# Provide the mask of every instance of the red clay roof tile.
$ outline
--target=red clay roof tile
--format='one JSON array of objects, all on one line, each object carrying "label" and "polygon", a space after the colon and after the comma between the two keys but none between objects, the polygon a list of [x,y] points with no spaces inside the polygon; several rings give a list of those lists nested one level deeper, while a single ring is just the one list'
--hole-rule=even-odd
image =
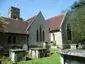
[{"label": "red clay roof tile", "polygon": [[50,31],[54,30],[59,29],[60,26],[62,22],[64,15],[64,13],[61,14],[57,16],[55,16],[51,18],[46,20],[47,24],[48,22],[48,27]]}]

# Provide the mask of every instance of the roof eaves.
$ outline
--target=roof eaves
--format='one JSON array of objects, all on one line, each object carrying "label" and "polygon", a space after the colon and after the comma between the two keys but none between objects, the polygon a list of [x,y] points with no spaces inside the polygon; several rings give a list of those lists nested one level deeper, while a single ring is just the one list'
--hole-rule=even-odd
[{"label": "roof eaves", "polygon": [[49,30],[50,33],[54,32],[58,32],[59,30],[59,28],[55,30]]},{"label": "roof eaves", "polygon": [[28,30],[34,21],[36,17],[37,17],[39,13],[37,14],[36,15],[30,24],[27,26],[26,31]]},{"label": "roof eaves", "polygon": [[60,25],[59,28],[61,27],[65,19],[67,12],[67,10],[64,14],[64,16]]},{"label": "roof eaves", "polygon": [[7,32],[3,32],[5,33],[16,34],[28,35],[30,34],[28,33],[17,33]]}]

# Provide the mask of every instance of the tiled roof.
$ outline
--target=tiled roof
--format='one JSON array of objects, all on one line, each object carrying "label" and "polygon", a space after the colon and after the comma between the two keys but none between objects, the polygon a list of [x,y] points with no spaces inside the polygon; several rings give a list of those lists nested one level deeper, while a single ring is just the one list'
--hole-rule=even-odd
[{"label": "tiled roof", "polygon": [[29,18],[26,20],[24,21],[28,23],[28,25],[31,24],[31,23],[35,18],[37,15],[33,16]]},{"label": "tiled roof", "polygon": [[[3,17],[6,22],[8,22],[7,26],[6,24],[6,29],[4,29],[4,32],[8,33],[12,33],[23,34],[28,34],[27,29],[31,24],[31,23],[37,15],[34,15],[36,16],[31,17],[24,21],[12,19],[12,18]],[[1,31],[0,30],[0,32],[1,32]]]},{"label": "tiled roof", "polygon": [[31,17],[24,21],[28,23],[28,25],[27,30],[32,23],[36,17],[40,12],[35,15]]},{"label": "tiled roof", "polygon": [[57,16],[55,16],[51,18],[46,20],[47,24],[48,22],[48,27],[50,31],[59,29],[61,24],[63,20],[63,18],[65,14],[63,13]]},{"label": "tiled roof", "polygon": [[8,22],[7,26],[6,24],[6,29],[4,31],[7,33],[14,33],[23,34],[27,34],[26,27],[27,29],[28,23],[20,20],[17,20],[9,18],[3,17],[6,22]]}]

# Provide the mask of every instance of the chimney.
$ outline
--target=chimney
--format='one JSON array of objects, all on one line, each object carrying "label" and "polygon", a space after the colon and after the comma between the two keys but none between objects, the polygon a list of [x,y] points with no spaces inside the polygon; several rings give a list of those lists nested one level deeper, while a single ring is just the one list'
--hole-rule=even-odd
[{"label": "chimney", "polygon": [[8,16],[9,18],[18,19],[20,18],[20,9],[12,6],[8,9]]}]

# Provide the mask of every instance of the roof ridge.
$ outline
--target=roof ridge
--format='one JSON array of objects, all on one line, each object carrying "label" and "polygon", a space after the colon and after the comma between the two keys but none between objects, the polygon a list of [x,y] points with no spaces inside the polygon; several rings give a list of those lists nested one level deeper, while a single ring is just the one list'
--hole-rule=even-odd
[{"label": "roof ridge", "polygon": [[[26,29],[27,30],[31,25],[33,23],[34,20],[39,15],[40,12],[38,12],[37,14],[29,19],[28,19],[29,24],[28,27]],[[32,19],[30,23],[30,19]],[[34,17],[34,18],[33,17]],[[32,18],[33,18],[33,19]]]},{"label": "roof ridge", "polygon": [[17,20],[12,18],[6,17],[2,17],[4,18],[17,21],[23,21],[21,20]]},{"label": "roof ridge", "polygon": [[27,26],[27,22],[22,21],[20,20],[16,20],[11,18],[5,17],[3,17],[4,20],[10,23],[6,25],[6,28],[8,28],[3,30],[7,33],[11,33],[24,34],[28,34],[25,30]]},{"label": "roof ridge", "polygon": [[67,10],[64,14],[64,16],[60,25],[61,28],[61,24],[62,25],[67,14]]},{"label": "roof ridge", "polygon": [[53,18],[58,17],[65,14],[66,13],[62,13],[60,14],[47,19],[45,20],[49,20]]},{"label": "roof ridge", "polygon": [[29,17],[28,19],[24,20],[25,21],[26,21],[32,18],[37,16],[39,13],[38,11],[38,13],[34,15]]}]

